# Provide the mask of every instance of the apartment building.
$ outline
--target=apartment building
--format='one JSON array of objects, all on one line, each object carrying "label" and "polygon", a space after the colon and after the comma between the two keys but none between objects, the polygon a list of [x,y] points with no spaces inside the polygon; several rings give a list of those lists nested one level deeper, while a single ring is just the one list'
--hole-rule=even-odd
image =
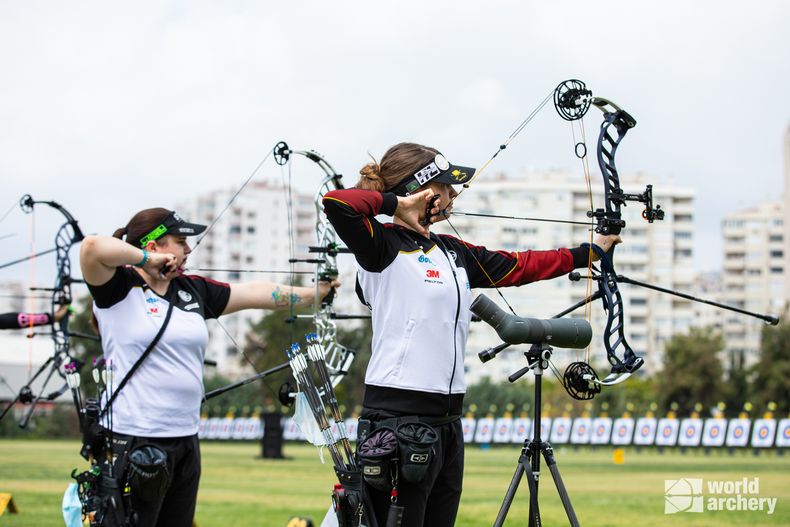
[{"label": "apartment building", "polygon": [[[722,232],[724,240],[724,259],[722,279],[722,296],[725,303],[754,312],[780,314],[784,308],[785,274],[786,265],[784,204],[778,201],[765,203],[752,208],[727,214],[722,221]],[[743,356],[747,365],[753,364],[759,351],[760,337],[764,322],[735,313],[723,312],[721,322],[724,333],[726,350],[730,354]]]}]

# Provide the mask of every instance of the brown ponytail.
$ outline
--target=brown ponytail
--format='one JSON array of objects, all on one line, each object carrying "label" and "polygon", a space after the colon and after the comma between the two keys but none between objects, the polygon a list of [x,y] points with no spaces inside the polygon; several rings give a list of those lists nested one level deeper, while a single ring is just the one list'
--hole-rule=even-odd
[{"label": "brown ponytail", "polygon": [[382,158],[380,164],[374,161],[365,165],[360,171],[361,177],[357,183],[356,188],[383,192],[391,189],[432,161],[439,151],[433,148],[414,143],[399,143],[389,148]]},{"label": "brown ponytail", "polygon": [[170,213],[169,209],[161,208],[153,208],[140,211],[132,217],[125,227],[117,228],[112,236],[121,239],[125,236],[125,241],[130,244],[136,247],[140,247],[140,239],[144,237],[161,224]]}]

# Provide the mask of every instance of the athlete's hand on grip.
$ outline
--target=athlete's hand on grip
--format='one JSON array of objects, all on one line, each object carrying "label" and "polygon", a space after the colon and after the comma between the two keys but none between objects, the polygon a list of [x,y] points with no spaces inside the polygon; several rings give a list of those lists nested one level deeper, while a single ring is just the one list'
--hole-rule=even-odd
[{"label": "athlete's hand on grip", "polygon": [[318,297],[323,300],[331,293],[333,289],[341,286],[341,282],[335,277],[330,280],[320,280],[317,285],[318,291]]},{"label": "athlete's hand on grip", "polygon": [[174,254],[168,253],[148,252],[148,260],[143,267],[143,268],[149,275],[164,279],[172,273],[177,271],[178,267],[176,256]]},{"label": "athlete's hand on grip", "polygon": [[[598,235],[595,240],[594,244],[598,246],[608,253],[616,245],[622,243],[622,238],[618,235]],[[592,251],[592,261],[594,262],[599,260],[600,258],[596,252]]]},{"label": "athlete's hand on grip", "polygon": [[[395,212],[395,217],[401,220],[410,228],[425,236],[429,236],[429,230],[427,226],[421,225],[421,220],[425,217],[426,207],[433,197],[434,193],[431,189],[427,189],[407,197],[398,197],[398,205]],[[439,208],[435,207],[430,214],[439,214]]]}]

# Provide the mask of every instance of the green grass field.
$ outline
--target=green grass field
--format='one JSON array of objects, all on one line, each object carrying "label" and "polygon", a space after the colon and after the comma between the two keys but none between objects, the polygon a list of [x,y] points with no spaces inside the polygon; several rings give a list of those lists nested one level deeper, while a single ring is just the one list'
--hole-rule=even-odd
[{"label": "green grass field", "polygon": [[[780,456],[773,452],[763,452],[758,457],[744,451],[731,455],[719,451],[707,456],[698,450],[682,454],[673,450],[660,454],[653,450],[626,450],[624,464],[613,464],[611,449],[582,449],[560,448],[556,451],[558,463],[581,524],[585,526],[643,526],[674,525],[712,526],[731,525],[790,525],[790,455]],[[224,526],[284,527],[292,515],[311,516],[318,526],[327,509],[334,477],[330,465],[321,465],[313,447],[287,443],[285,450],[288,460],[262,460],[256,443],[203,443],[203,473],[196,520],[199,527]],[[22,441],[0,440],[0,492],[12,492],[20,514],[0,516],[0,526],[61,526],[60,501],[72,468],[86,466],[77,453],[79,444],[67,441]],[[763,512],[717,512],[664,514],[664,480],[684,477],[718,480],[736,480],[759,477],[761,497],[778,497],[775,513],[770,516]],[[470,445],[467,449],[464,491],[457,526],[483,526],[492,524],[514,469],[520,449],[513,447],[486,449]],[[541,507],[545,525],[567,525],[562,508],[546,471],[541,490]],[[526,481],[523,481],[506,525],[526,525],[528,501]]]}]

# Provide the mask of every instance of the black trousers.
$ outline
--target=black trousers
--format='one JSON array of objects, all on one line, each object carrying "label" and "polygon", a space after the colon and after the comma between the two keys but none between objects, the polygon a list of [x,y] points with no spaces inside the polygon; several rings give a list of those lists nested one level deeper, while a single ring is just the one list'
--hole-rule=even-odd
[{"label": "black trousers", "polygon": [[[397,504],[405,508],[402,525],[406,527],[452,527],[455,523],[462,490],[464,459],[464,445],[462,428],[460,419],[447,424],[433,426],[439,437],[434,447],[435,456],[424,479],[419,484],[413,484],[403,481],[399,482]],[[389,492],[383,492],[366,486],[374,508],[377,521],[380,527],[386,524],[387,513],[391,502]]]},{"label": "black trousers", "polygon": [[165,495],[155,501],[145,501],[131,493],[131,507],[137,514],[137,527],[192,527],[201,470],[199,441],[197,435],[172,438],[149,438],[124,435],[114,433],[113,450],[117,457],[116,462],[124,458],[123,454],[124,450],[128,453],[137,446],[144,444],[152,444],[164,451],[167,455],[168,483]]}]

